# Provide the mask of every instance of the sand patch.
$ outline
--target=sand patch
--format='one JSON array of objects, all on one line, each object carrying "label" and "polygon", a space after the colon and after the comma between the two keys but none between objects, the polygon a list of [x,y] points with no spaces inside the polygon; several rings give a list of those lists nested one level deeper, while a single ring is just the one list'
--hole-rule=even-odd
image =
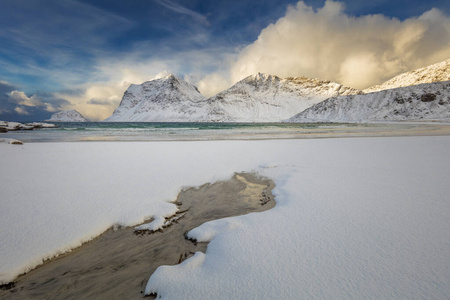
[{"label": "sand patch", "polygon": [[137,231],[133,228],[110,229],[94,240],[85,244],[69,253],[60,256],[47,262],[19,278],[0,292],[0,299],[142,299],[145,286],[151,274],[161,265],[173,265],[179,263],[199,251],[205,252],[208,243],[195,243],[185,238],[185,233],[205,222],[226,217],[267,210],[275,205],[271,192],[274,186],[273,182],[254,174],[240,173],[228,181],[206,184],[198,188],[187,188],[179,194],[176,203],[179,207],[179,212],[168,220],[168,226],[158,232],[144,231]]}]

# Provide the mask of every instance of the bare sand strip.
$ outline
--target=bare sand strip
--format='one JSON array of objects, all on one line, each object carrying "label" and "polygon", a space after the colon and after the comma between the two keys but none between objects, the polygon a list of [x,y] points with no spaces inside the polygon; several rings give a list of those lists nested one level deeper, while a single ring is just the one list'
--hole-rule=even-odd
[{"label": "bare sand strip", "polygon": [[149,276],[161,265],[173,265],[179,263],[199,251],[205,252],[208,243],[196,243],[185,238],[185,233],[205,222],[222,218],[267,210],[275,206],[274,198],[271,192],[274,187],[274,182],[255,174],[239,173],[229,180],[212,184],[206,184],[198,188],[185,189],[178,195],[177,203],[179,211],[171,225],[158,232],[137,231],[133,228],[122,228],[110,229],[97,238],[68,253],[48,261],[28,273],[21,276],[13,283],[1,287],[0,299],[138,299],[144,297],[143,293]]}]

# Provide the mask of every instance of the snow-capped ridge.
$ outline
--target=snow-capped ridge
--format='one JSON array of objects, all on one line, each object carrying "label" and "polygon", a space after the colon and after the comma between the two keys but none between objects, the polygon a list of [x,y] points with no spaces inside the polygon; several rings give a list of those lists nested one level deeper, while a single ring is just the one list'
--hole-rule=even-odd
[{"label": "snow-capped ridge", "polygon": [[299,77],[290,77],[283,79],[277,76],[263,73],[257,73],[246,77],[228,89],[223,91],[208,99],[211,105],[215,106],[217,110],[221,111],[225,117],[224,121],[233,122],[276,122],[284,120],[309,107],[332,96],[363,93],[359,90],[348,87],[346,87],[334,82],[315,78]]},{"label": "snow-capped ridge", "polygon": [[375,92],[383,90],[416,85],[435,82],[450,81],[450,59],[434,64],[418,69],[400,74],[385,82],[379,85],[376,85],[363,90],[364,93],[368,93]]},{"label": "snow-capped ridge", "polygon": [[276,122],[286,119],[318,102],[337,95],[357,94],[362,92],[330,81],[300,77],[282,79],[275,75],[260,73],[256,73],[245,78],[229,88],[208,99],[203,96],[194,85],[190,84],[174,75],[170,74],[163,78],[147,81],[139,85],[132,84],[125,92],[122,101],[111,117],[104,121],[138,121],[169,122]]}]

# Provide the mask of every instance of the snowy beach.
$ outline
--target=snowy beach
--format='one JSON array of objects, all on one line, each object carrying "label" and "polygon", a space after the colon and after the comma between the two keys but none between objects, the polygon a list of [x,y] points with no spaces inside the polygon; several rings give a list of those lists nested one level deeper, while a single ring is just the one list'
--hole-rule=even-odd
[{"label": "snowy beach", "polygon": [[18,146],[0,144],[1,164],[0,180],[2,184],[0,220],[1,235],[0,282],[7,283],[52,257],[81,245],[115,225],[133,226],[153,218],[152,226],[156,228],[164,222],[163,218],[174,214],[178,208],[171,203],[182,188],[230,178],[236,172],[255,172],[274,180],[276,187],[273,191],[277,205],[269,211],[208,222],[190,232],[189,236],[199,241],[211,241],[205,254],[199,252],[179,265],[159,268],[151,277],[146,288],[147,294],[156,293],[166,299],[194,298],[199,299],[224,298],[277,298],[281,299],[304,298],[448,298],[450,274],[449,194],[450,160],[448,155],[450,136],[431,137],[396,137],[244,141],[147,142],[31,143]]},{"label": "snowy beach", "polygon": [[1,37],[0,74],[0,300],[159,299],[231,300],[300,299],[450,299],[450,1],[360,1],[356,0],[202,1],[7,0],[0,2]]}]

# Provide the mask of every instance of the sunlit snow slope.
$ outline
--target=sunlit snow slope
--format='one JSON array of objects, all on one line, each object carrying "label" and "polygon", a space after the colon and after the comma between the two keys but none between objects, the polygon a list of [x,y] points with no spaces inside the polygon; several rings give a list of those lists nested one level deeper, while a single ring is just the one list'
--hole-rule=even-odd
[{"label": "sunlit snow slope", "polygon": [[435,82],[450,81],[450,59],[422,68],[401,74],[387,81],[380,85],[376,85],[368,88],[364,90],[364,93],[369,93],[383,90],[409,86]]}]

